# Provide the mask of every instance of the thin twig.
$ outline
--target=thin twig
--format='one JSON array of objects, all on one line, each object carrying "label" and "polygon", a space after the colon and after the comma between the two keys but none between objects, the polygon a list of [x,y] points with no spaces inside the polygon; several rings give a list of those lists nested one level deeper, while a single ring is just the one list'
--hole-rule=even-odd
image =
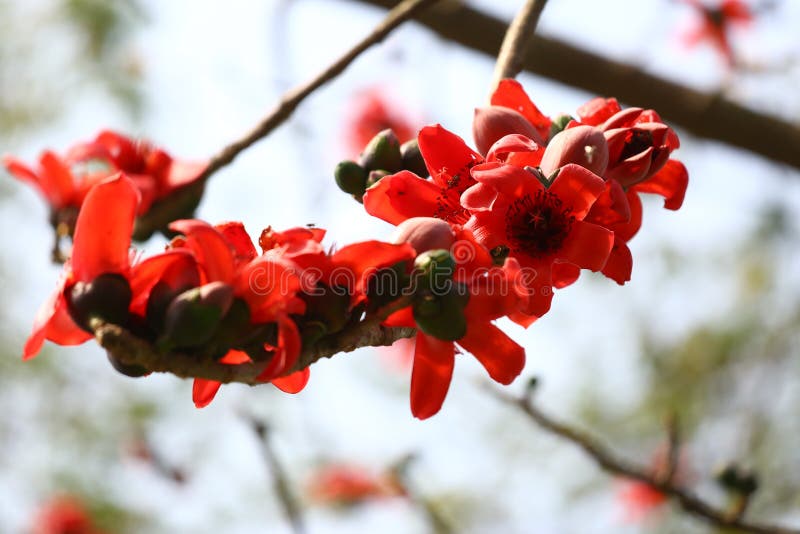
[{"label": "thin twig", "polygon": [[285,470],[273,448],[271,441],[271,428],[263,422],[249,415],[243,415],[261,442],[265,458],[268,465],[274,488],[280,503],[292,527],[292,531],[296,534],[304,534],[305,530],[301,507],[290,488],[290,484]]},{"label": "thin twig", "polygon": [[541,14],[548,0],[527,0],[509,26],[500,49],[494,72],[492,84],[492,92],[496,87],[503,78],[514,78],[523,70],[524,61]]},{"label": "thin twig", "polygon": [[658,491],[675,499],[685,511],[717,527],[730,529],[757,534],[800,534],[800,530],[744,520],[740,514],[736,515],[707,503],[689,491],[679,486],[675,480],[663,481],[650,470],[633,464],[621,458],[590,434],[571,427],[552,418],[533,404],[529,395],[517,397],[501,391],[491,386],[486,386],[490,393],[500,400],[520,410],[533,422],[548,432],[555,434],[573,443],[583,449],[594,462],[604,470],[610,473],[645,483]]},{"label": "thin twig", "polygon": [[275,108],[261,120],[255,128],[243,137],[227,146],[211,158],[208,166],[198,179],[202,183],[218,170],[232,162],[240,153],[267,135],[289,118],[302,101],[319,88],[339,75],[362,53],[375,44],[379,43],[398,26],[424,8],[436,2],[438,0],[404,0],[390,11],[383,21],[366,37],[327,68],[307,82],[292,89],[283,95]]}]

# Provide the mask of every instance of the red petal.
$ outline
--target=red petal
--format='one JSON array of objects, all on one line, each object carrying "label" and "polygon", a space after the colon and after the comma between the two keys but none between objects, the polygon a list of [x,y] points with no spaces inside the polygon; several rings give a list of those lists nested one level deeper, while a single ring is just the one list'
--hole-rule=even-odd
[{"label": "red petal", "polygon": [[570,285],[578,280],[580,273],[580,267],[577,266],[571,263],[560,263],[558,262],[553,264],[552,271],[553,286],[558,289],[561,289]]},{"label": "red petal", "polygon": [[70,170],[62,160],[56,155],[49,151],[45,151],[40,158],[41,173],[39,178],[42,189],[44,190],[52,205],[59,207],[78,203],[80,200],[75,198],[76,194],[76,188],[75,181]]},{"label": "red petal", "polygon": [[598,271],[602,269],[606,262],[614,242],[614,233],[600,226],[582,221],[575,221],[572,228],[557,256],[582,268]]},{"label": "red petal", "polygon": [[393,313],[382,323],[384,326],[393,327],[401,327],[416,328],[416,323],[413,314],[412,308],[409,306]]},{"label": "red petal", "polygon": [[661,195],[665,198],[664,207],[671,210],[677,210],[682,206],[688,184],[688,172],[684,164],[677,160],[669,159],[663,168],[650,178],[633,186],[633,190],[644,193],[653,193]]},{"label": "red petal", "polygon": [[302,347],[302,343],[300,335],[295,323],[287,317],[283,317],[278,320],[278,340],[272,360],[265,370],[257,377],[257,381],[271,381],[278,377],[293,367],[296,363]]},{"label": "red petal", "polygon": [[583,105],[576,110],[581,123],[594,126],[598,126],[622,109],[615,98],[610,98],[596,97]]},{"label": "red petal", "polygon": [[233,349],[230,349],[218,362],[229,365],[238,365],[246,363],[250,363],[252,361],[249,355],[245,352]]},{"label": "red petal", "polygon": [[120,273],[126,275],[130,265],[129,251],[134,221],[139,200],[139,194],[132,181],[120,173],[95,186],[88,194],[78,215],[74,237],[72,255],[72,268],[77,281],[89,281],[104,273]]},{"label": "red petal", "polygon": [[480,183],[492,187],[504,196],[515,197],[519,197],[524,190],[533,189],[542,189],[544,187],[532,173],[525,169],[517,166],[495,162],[478,165],[472,169],[472,175],[474,179]]},{"label": "red petal", "polygon": [[32,169],[20,160],[12,156],[7,155],[2,157],[3,165],[6,167],[7,171],[18,179],[30,183],[36,187],[45,197],[49,199],[46,193],[43,189],[38,177]]},{"label": "red petal", "polygon": [[432,216],[436,213],[441,188],[432,182],[421,178],[408,171],[402,171],[397,174],[385,177],[367,190],[363,198],[365,210],[370,214],[392,224],[396,225],[410,218]]},{"label": "red petal", "polygon": [[220,382],[205,379],[195,378],[193,385],[193,401],[197,409],[208,406],[214,398],[221,385]]},{"label": "red petal", "polygon": [[168,174],[166,178],[165,188],[161,194],[166,194],[176,189],[192,183],[204,172],[207,167],[207,163],[203,162],[185,162],[177,160],[173,160],[169,168]]},{"label": "red petal", "polygon": [[603,192],[605,188],[604,180],[583,167],[573,164],[563,166],[548,190],[557,195],[564,205],[564,209],[572,209],[571,214],[578,220],[582,220],[587,214],[596,200]]},{"label": "red petal", "polygon": [[228,222],[214,226],[225,238],[233,248],[236,254],[237,260],[242,261],[249,261],[253,259],[257,256],[257,252],[252,240],[241,222]]},{"label": "red petal", "polygon": [[206,276],[206,281],[220,281],[231,284],[234,276],[234,252],[233,248],[219,231],[207,223],[199,220],[186,219],[172,222],[168,227],[172,230],[184,234],[186,238],[186,247],[193,251],[200,265]]},{"label": "red petal", "polygon": [[549,135],[551,120],[540,111],[530,99],[519,82],[511,79],[505,79],[500,81],[490,100],[492,105],[498,105],[510,108],[522,114],[536,129],[542,139],[547,140]]},{"label": "red petal", "polygon": [[130,312],[145,316],[147,303],[152,289],[159,281],[164,281],[173,289],[198,286],[200,282],[196,261],[190,251],[183,249],[173,249],[146,259],[132,267],[129,281],[131,286],[132,298]]},{"label": "red petal", "polygon": [[461,346],[476,357],[486,370],[492,379],[502,384],[510,384],[521,372],[525,364],[525,350],[494,325],[490,323],[478,323],[469,323],[467,334],[457,342]]},{"label": "red petal", "polygon": [[434,182],[441,187],[448,187],[447,183],[441,181],[441,176],[454,177],[460,173],[469,174],[469,169],[474,163],[482,160],[481,156],[466,145],[463,139],[437,124],[437,125],[424,127],[419,133],[418,138],[419,147],[427,167]]},{"label": "red petal", "polygon": [[352,244],[346,246],[334,253],[331,259],[337,271],[337,277],[345,275],[347,285],[353,293],[361,293],[364,289],[368,277],[374,274],[380,269],[392,266],[400,262],[413,260],[416,256],[415,250],[408,243],[398,244],[392,244],[374,240]]},{"label": "red petal", "polygon": [[37,355],[46,339],[63,346],[78,345],[89,339],[93,336],[77,326],[71,318],[67,310],[66,303],[63,297],[64,282],[62,280],[56,290],[41,307],[37,313],[31,334],[25,344],[23,351],[23,360],[29,360]]},{"label": "red petal", "polygon": [[614,245],[606,263],[602,270],[603,274],[621,285],[630,280],[633,266],[632,263],[633,261],[631,251],[625,242],[616,238]]},{"label": "red petal", "polygon": [[419,419],[426,419],[434,415],[440,410],[448,391],[453,372],[455,355],[453,342],[442,341],[418,332],[416,339],[416,345],[412,373],[410,399],[412,415]]},{"label": "red petal", "polygon": [[310,377],[310,368],[306,367],[306,368],[286,376],[273,379],[271,383],[283,392],[293,394],[299,393],[304,389],[308,382]]}]

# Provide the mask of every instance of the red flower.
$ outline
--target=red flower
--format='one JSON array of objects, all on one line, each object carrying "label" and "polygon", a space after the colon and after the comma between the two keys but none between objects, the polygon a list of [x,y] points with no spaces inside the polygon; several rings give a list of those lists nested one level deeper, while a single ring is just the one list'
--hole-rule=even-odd
[{"label": "red flower", "polygon": [[[520,83],[512,79],[505,79],[500,82],[490,98],[490,103],[495,106],[499,106],[511,109],[519,113],[526,118],[528,122],[532,125],[539,135],[539,139],[533,139],[537,141],[545,142],[549,139],[552,122],[550,118],[543,114],[531,100]],[[523,134],[526,132],[515,132]]]},{"label": "red flower", "polygon": [[[525,350],[493,324],[494,320],[517,312],[524,297],[519,293],[511,274],[513,260],[508,260],[503,268],[495,267],[490,253],[477,242],[469,231],[455,226],[453,240],[455,246],[468,248],[467,260],[458,264],[453,278],[455,282],[466,286],[469,296],[464,312],[466,323],[466,333],[455,341],[443,340],[423,331],[418,324],[411,306],[401,309],[390,316],[384,324],[388,326],[417,328],[411,382],[410,401],[412,414],[419,419],[425,419],[434,415],[440,410],[449,389],[455,362],[455,354],[460,349],[474,355],[494,381],[509,385],[521,372],[525,363]],[[459,256],[458,251],[454,250],[454,257]]]},{"label": "red flower", "polygon": [[624,486],[618,491],[618,497],[624,507],[627,521],[635,522],[640,521],[649,514],[650,514],[667,502],[668,496],[658,490],[645,482],[631,480],[625,482]]},{"label": "red flower", "polygon": [[355,465],[339,464],[332,464],[319,469],[314,473],[307,486],[307,492],[312,500],[324,504],[339,506],[351,506],[371,500],[379,500],[404,495],[404,490],[393,474],[378,476],[368,470]]},{"label": "red flower", "polygon": [[683,37],[683,41],[690,46],[695,46],[703,41],[709,41],[725,59],[729,66],[733,65],[735,59],[729,38],[732,27],[738,25],[745,25],[753,21],[753,15],[746,3],[741,0],[722,0],[714,7],[706,5],[699,0],[683,0],[694,8],[697,18],[695,28],[689,33]]},{"label": "red flower", "polygon": [[563,166],[551,184],[524,168],[496,163],[488,163],[475,168],[472,173],[478,184],[466,191],[461,200],[473,214],[466,227],[473,230],[478,241],[490,249],[505,247],[510,257],[515,258],[526,272],[525,283],[530,292],[527,314],[539,317],[549,310],[552,297],[552,287],[562,287],[575,281],[579,267],[599,271],[604,267],[611,251],[614,237],[611,231],[583,220],[605,188],[603,180],[584,168],[573,164]]},{"label": "red flower", "polygon": [[416,129],[403,110],[395,103],[387,99],[383,90],[379,86],[358,92],[347,115],[348,123],[345,127],[345,136],[349,152],[354,153],[360,152],[376,134],[386,129],[391,129],[395,134],[401,143],[413,138]]},{"label": "red flower", "polygon": [[35,186],[49,204],[54,214],[54,220],[71,224],[74,214],[70,219],[69,210],[79,209],[88,193],[95,184],[119,172],[123,172],[135,183],[140,197],[136,215],[142,215],[148,212],[154,202],[167,198],[177,190],[192,184],[206,167],[206,163],[190,163],[176,160],[162,150],[145,141],[136,141],[111,131],[103,131],[91,142],[78,144],[69,149],[63,158],[50,151],[43,152],[39,159],[39,169],[31,168],[13,156],[5,156],[2,161],[10,173],[19,179]]},{"label": "red flower", "polygon": [[460,204],[460,196],[466,189],[475,183],[470,174],[470,168],[484,160],[479,154],[467,146],[462,139],[439,125],[425,127],[421,130],[418,137],[419,147],[432,179],[426,180],[409,171],[404,171],[385,177],[367,191],[363,198],[365,208],[368,213],[396,225],[411,217],[436,217],[449,222],[460,223],[466,222],[469,215]]},{"label": "red flower", "polygon": [[25,344],[23,359],[31,359],[38,353],[46,339],[61,345],[75,345],[83,343],[93,336],[76,323],[70,311],[72,290],[79,284],[90,284],[102,275],[117,275],[126,281],[130,288],[131,296],[131,307],[142,306],[146,301],[150,291],[162,274],[175,264],[186,265],[187,257],[184,252],[170,252],[153,257],[135,266],[131,266],[130,244],[133,225],[139,199],[139,193],[132,181],[123,175],[118,174],[99,183],[88,194],[77,220],[71,260],[66,263],[57,289],[38,312],[31,335]]},{"label": "red flower", "polygon": [[95,527],[91,518],[83,503],[73,496],[58,496],[47,502],[41,507],[34,518],[31,528],[31,534],[100,534],[100,530]]}]

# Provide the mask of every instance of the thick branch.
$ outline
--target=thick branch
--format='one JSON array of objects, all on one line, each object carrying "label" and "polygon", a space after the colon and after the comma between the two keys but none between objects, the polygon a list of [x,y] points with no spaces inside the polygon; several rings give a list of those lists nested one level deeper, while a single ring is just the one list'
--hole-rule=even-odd
[{"label": "thick branch", "polygon": [[[97,322],[93,326],[97,342],[122,363],[129,366],[140,366],[151,372],[161,372],[170,373],[182,378],[201,378],[226,383],[236,382],[252,385],[261,383],[256,379],[264,369],[268,362],[258,362],[235,365],[222,364],[216,361],[199,359],[193,355],[182,353],[161,354],[151,344],[116,325]],[[415,329],[386,327],[381,325],[382,317],[376,316],[350,326],[338,334],[325,339],[303,350],[294,369],[298,370],[307,367],[318,360],[330,357],[341,352],[349,352],[361,347],[370,346],[387,346],[404,337],[410,337],[415,334]]]},{"label": "thick branch", "polygon": [[[525,70],[595,94],[617,97],[628,104],[654,108],[670,122],[698,136],[714,139],[800,169],[800,127],[772,116],[760,113],[736,103],[717,93],[705,93],[647,73],[630,65],[614,61],[556,39],[535,35],[524,64]],[[418,21],[444,38],[493,57],[496,57],[508,23],[461,3],[449,2],[434,7],[413,17]],[[357,0],[363,3],[386,8],[396,4],[395,0]]]},{"label": "thick branch", "polygon": [[672,479],[661,477],[647,469],[637,466],[621,458],[588,433],[573,428],[552,418],[534,405],[529,396],[515,397],[489,386],[487,389],[498,399],[520,410],[533,422],[545,430],[570,441],[584,450],[599,467],[608,472],[645,483],[662,493],[671,497],[687,512],[717,527],[758,534],[800,534],[800,530],[749,521],[742,518],[738,515],[714,507],[680,486]]},{"label": "thick branch", "polygon": [[370,34],[332,64],[306,83],[296,87],[284,94],[276,107],[250,132],[240,139],[223,148],[220,152],[212,157],[208,166],[199,179],[201,183],[221,168],[229,164],[243,151],[267,135],[289,118],[302,101],[316,90],[342,73],[360,54],[381,41],[395,28],[426,7],[438,0],[404,0],[391,10],[386,17]]},{"label": "thick branch", "polygon": [[547,0],[526,0],[524,5],[510,25],[504,38],[498,57],[493,77],[492,92],[496,87],[503,78],[514,78],[523,68],[523,64],[536,27]]}]

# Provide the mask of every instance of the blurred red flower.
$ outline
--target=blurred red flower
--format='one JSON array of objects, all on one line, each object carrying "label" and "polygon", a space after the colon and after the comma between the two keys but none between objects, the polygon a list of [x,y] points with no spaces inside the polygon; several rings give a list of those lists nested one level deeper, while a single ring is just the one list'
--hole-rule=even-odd
[{"label": "blurred red flower", "polygon": [[347,122],[343,127],[348,153],[358,154],[376,134],[386,129],[391,129],[401,143],[413,138],[417,129],[410,118],[408,112],[395,102],[388,98],[385,90],[379,87],[373,87],[361,91],[356,94],[347,113]]},{"label": "blurred red flower", "polygon": [[380,500],[404,495],[405,491],[393,473],[377,475],[369,470],[360,466],[345,464],[331,464],[323,467],[314,472],[307,485],[307,494],[312,501],[322,504],[337,506],[352,506],[372,500]]},{"label": "blurred red flower", "polygon": [[30,530],[31,534],[101,534],[100,530],[95,527],[88,511],[82,502],[75,497],[67,495],[58,496],[43,504],[34,517]]},{"label": "blurred red flower", "polygon": [[729,66],[733,66],[736,58],[730,42],[730,34],[733,27],[748,25],[754,18],[752,11],[743,0],[721,0],[715,5],[708,5],[698,0],[682,0],[694,9],[696,16],[695,26],[681,38],[686,45],[693,47],[705,41],[710,43],[723,57]]}]

